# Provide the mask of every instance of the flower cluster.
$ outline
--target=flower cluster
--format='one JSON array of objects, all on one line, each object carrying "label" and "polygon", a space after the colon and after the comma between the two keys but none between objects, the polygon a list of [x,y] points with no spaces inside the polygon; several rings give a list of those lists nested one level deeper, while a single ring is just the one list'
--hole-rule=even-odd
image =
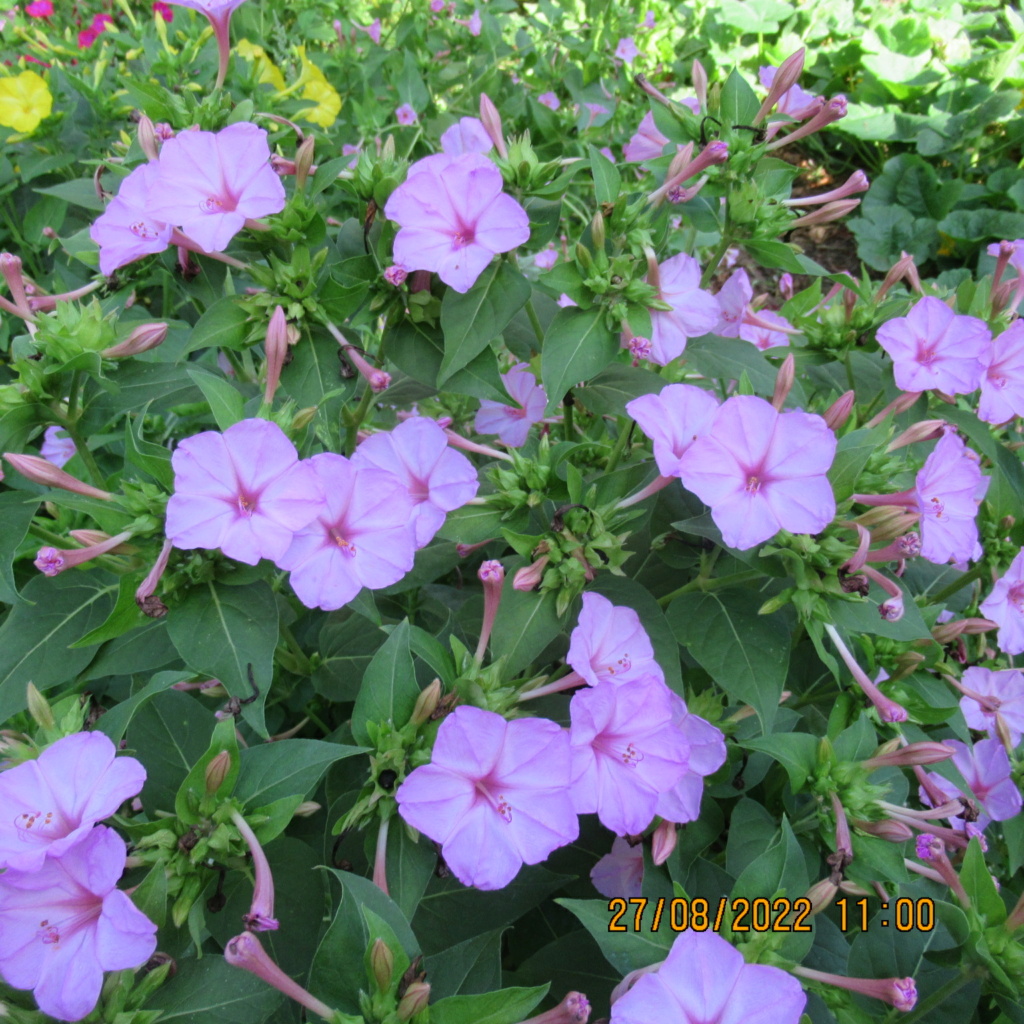
[{"label": "flower cluster", "polygon": [[112,741],[100,732],[80,732],[56,741],[37,757],[0,773],[0,868],[6,869],[0,875],[0,975],[14,988],[33,990],[41,1011],[60,1020],[77,1021],[89,1014],[99,999],[104,972],[137,968],[156,950],[155,927],[117,886],[126,862],[126,844],[111,828],[98,824],[141,790],[147,773],[135,758],[117,757]]},{"label": "flower cluster", "polygon": [[368,437],[350,458],[327,452],[303,460],[279,426],[264,419],[243,420],[221,433],[211,430],[181,441],[173,456],[174,492],[167,505],[166,534],[174,547],[214,549],[251,566],[266,558],[291,573],[292,588],[305,605],[333,611],[352,600],[363,586],[376,589],[393,584],[412,568],[415,551],[429,543],[444,522],[445,514],[475,497],[478,483],[475,469],[466,457],[449,449],[443,430],[431,420],[415,417],[400,424],[393,431]]}]

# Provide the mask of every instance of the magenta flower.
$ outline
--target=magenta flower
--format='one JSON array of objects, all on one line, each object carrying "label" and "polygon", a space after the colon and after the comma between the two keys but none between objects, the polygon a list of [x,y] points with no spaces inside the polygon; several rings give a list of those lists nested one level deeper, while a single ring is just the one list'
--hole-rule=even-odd
[{"label": "magenta flower", "polygon": [[597,813],[601,823],[619,835],[635,835],[643,831],[653,819],[659,795],[671,789],[686,772],[690,748],[683,733],[674,724],[670,690],[661,679],[651,675],[620,686],[606,681],[575,693],[570,703],[573,783],[571,796],[577,813]]},{"label": "magenta flower", "polygon": [[768,310],[757,313],[760,324],[742,323],[739,330],[739,336],[744,340],[750,342],[763,351],[770,348],[790,345],[789,334],[782,330],[774,330],[764,324],[772,325],[776,324],[783,328],[791,329],[792,325],[783,316]]},{"label": "magenta flower", "polygon": [[403,484],[414,505],[413,521],[416,549],[427,545],[444,523],[446,513],[464,505],[476,495],[479,485],[476,471],[472,463],[462,454],[449,448],[446,435],[436,422],[426,417],[413,417],[401,423],[391,431],[374,434],[359,445],[351,460],[355,467],[372,467],[390,472]]},{"label": "magenta flower", "polygon": [[979,609],[983,616],[996,622],[999,626],[997,641],[1000,648],[1005,654],[1016,654],[1024,652],[1024,550],[1020,550],[1015,557],[1005,574],[995,583],[989,596],[980,604]]},{"label": "magenta flower", "polygon": [[147,163],[137,167],[122,181],[117,195],[106,207],[90,228],[90,238],[100,247],[100,271],[108,277],[117,269],[146,256],[164,251],[170,243],[173,228],[171,224],[152,216],[153,195],[160,187],[160,168],[158,163]]},{"label": "magenta flower", "polygon": [[[788,116],[799,121],[803,120],[818,112],[822,104],[822,98],[813,94],[808,93],[797,85],[792,85],[777,102],[776,107],[777,112]],[[759,70],[759,83],[766,89],[771,89],[778,68],[774,66],[761,66]]]},{"label": "magenta flower", "polygon": [[561,104],[559,99],[554,92],[546,92],[537,97],[538,102],[550,108],[551,110],[556,111],[560,108]]},{"label": "magenta flower", "polygon": [[172,22],[174,16],[170,6],[162,0],[154,0],[152,7],[153,12],[161,17],[164,21],[168,23]]},{"label": "magenta flower", "polygon": [[615,836],[611,852],[600,858],[590,873],[591,880],[598,892],[609,899],[620,897],[625,898],[638,898],[641,894],[644,869],[643,846],[639,843],[632,846],[622,836]]},{"label": "magenta flower", "polygon": [[879,345],[892,357],[896,385],[906,392],[920,392],[933,389],[949,394],[966,394],[979,389],[989,360],[991,335],[986,324],[978,318],[954,314],[946,304],[937,298],[929,296],[919,300],[906,316],[888,321],[879,328],[876,335]]},{"label": "magenta flower", "polygon": [[415,547],[415,505],[402,481],[390,472],[361,465],[340,455],[325,452],[306,460],[325,494],[317,519],[297,530],[288,551],[275,559],[278,566],[291,572],[291,584],[297,596],[308,607],[334,611],[353,599],[361,588],[381,589],[399,581],[413,566]]},{"label": "magenta flower", "polygon": [[615,57],[623,61],[624,63],[629,64],[638,56],[640,52],[636,46],[632,37],[624,37],[619,40],[615,50]]},{"label": "magenta flower", "polygon": [[670,140],[657,129],[652,112],[648,112],[641,120],[636,132],[625,145],[623,149],[623,158],[626,163],[637,163],[655,159],[662,156],[665,145],[669,144]]},{"label": "magenta flower", "polygon": [[483,434],[497,434],[502,442],[511,447],[520,447],[525,444],[531,426],[542,420],[547,400],[546,393],[529,370],[527,363],[517,363],[506,373],[501,375],[506,389],[510,395],[519,405],[514,407],[490,400],[482,399],[474,421],[475,432]]},{"label": "magenta flower", "polygon": [[660,473],[664,476],[678,475],[679,461],[695,440],[708,432],[719,406],[717,398],[708,390],[693,385],[672,384],[663,388],[660,393],[644,395],[627,403],[626,411],[654,443],[654,456]]},{"label": "magenta flower", "polygon": [[44,440],[40,450],[41,456],[60,469],[77,453],[74,441],[68,436],[63,428],[56,426],[52,426],[47,428],[44,434]]},{"label": "magenta flower", "polygon": [[[1012,778],[1012,767],[1006,749],[998,739],[979,740],[972,748],[958,740],[944,739],[942,744],[956,749],[952,761],[967,783],[972,794],[982,806],[985,813],[979,816],[976,826],[981,831],[992,821],[1005,821],[1016,816],[1022,810],[1022,796]],[[936,773],[928,773],[926,778],[951,799],[961,795],[959,788]],[[954,828],[963,829],[967,822],[958,818],[950,818]],[[923,787],[920,792],[922,801],[932,806]]]},{"label": "magenta flower", "polygon": [[4,810],[0,818],[0,867],[30,872],[39,870],[47,857],[60,857],[85,837],[96,823],[114,814],[122,803],[140,792],[146,777],[145,769],[135,758],[116,756],[116,749],[108,737],[98,732],[80,732],[60,739],[44,750],[39,756],[0,773],[0,805]]},{"label": "magenta flower", "polygon": [[450,869],[463,884],[489,890],[505,887],[515,876],[522,865],[542,863],[556,848],[574,841],[580,832],[570,793],[570,753],[567,733],[547,719],[527,718],[506,722],[500,715],[469,706],[461,706],[444,719],[438,731],[430,764],[416,768],[397,790],[396,797],[403,820],[443,846],[441,851]]},{"label": "magenta flower", "polygon": [[652,310],[651,361],[659,365],[666,365],[682,354],[690,337],[700,336],[713,330],[720,317],[720,308],[717,298],[700,288],[701,269],[697,259],[684,254],[677,254],[658,266],[658,282],[647,281],[660,287],[658,297],[673,307],[671,312]]},{"label": "magenta flower", "polygon": [[992,479],[981,474],[978,456],[967,448],[954,429],[947,429],[917,475],[914,492],[916,508],[920,513],[921,556],[937,564],[944,564],[951,561],[961,563],[980,557],[976,519],[978,506]]},{"label": "magenta flower", "polygon": [[116,886],[125,866],[126,852],[124,842],[111,830],[101,826],[90,830],[78,844],[34,871],[8,870],[0,876],[0,915],[5,923],[0,933],[0,974],[13,989],[33,989],[40,1010],[60,1021],[78,1021],[90,1013],[99,999],[104,971],[132,969],[143,965],[156,949],[156,928]]},{"label": "magenta flower", "polygon": [[565,661],[592,687],[604,682],[620,685],[653,677],[664,680],[663,671],[655,659],[652,645],[638,615],[632,608],[616,605],[600,594],[590,592],[583,594],[582,607],[577,624],[570,636],[570,647]]},{"label": "magenta flower", "polygon": [[612,1004],[611,1024],[651,1024],[656,1021],[670,1021],[674,1024],[798,1024],[806,1002],[806,996],[799,982],[787,972],[772,966],[746,963],[741,953],[713,931],[691,931],[683,932],[675,939],[667,958],[656,970],[639,978],[630,990]]},{"label": "magenta flower", "polygon": [[158,164],[159,174],[151,190],[149,208],[152,217],[176,226],[208,252],[222,252],[247,220],[277,213],[284,209],[286,196],[283,184],[271,165],[266,131],[249,122],[237,122],[216,133],[204,131],[183,131],[164,143]]},{"label": "magenta flower", "polygon": [[747,271],[741,268],[733,272],[716,294],[720,308],[720,318],[714,329],[715,334],[724,337],[738,337],[749,304],[753,297],[753,291]]},{"label": "magenta flower", "polygon": [[411,126],[417,122],[418,116],[414,108],[410,104],[406,103],[399,106],[395,112],[396,119],[399,125],[406,126]]},{"label": "magenta flower", "polygon": [[53,5],[52,0],[34,0],[25,5],[25,13],[34,18],[47,18],[53,15]]},{"label": "magenta flower", "polygon": [[981,394],[978,409],[978,417],[988,423],[998,425],[1006,423],[1016,416],[1024,416],[1024,321],[1017,320],[1004,332],[993,339],[988,367],[981,381]]},{"label": "magenta flower", "polygon": [[689,755],[686,771],[673,787],[659,795],[655,813],[667,821],[681,825],[699,818],[705,777],[714,773],[725,763],[727,752],[724,735],[718,728],[697,715],[689,712],[682,698],[671,692],[670,699],[673,710],[673,720],[675,727],[681,731],[689,746]]},{"label": "magenta flower", "polygon": [[961,683],[977,697],[964,695],[960,700],[960,707],[969,728],[990,733],[990,738],[996,738],[996,714],[1001,717],[1006,726],[1012,744],[1015,748],[1024,736],[1024,675],[1019,670],[1011,669],[995,671],[976,666],[964,670]]},{"label": "magenta flower", "polygon": [[167,505],[166,534],[176,548],[220,549],[227,556],[253,566],[262,558],[277,560],[289,549],[294,532],[308,525],[323,508],[323,489],[308,462],[300,463],[295,447],[276,423],[260,419],[248,419],[233,425],[224,432],[207,431],[181,441],[171,458],[175,474],[174,492]]},{"label": "magenta flower", "polygon": [[458,156],[468,153],[475,153],[486,154],[493,148],[493,143],[482,122],[478,118],[468,117],[463,117],[444,132],[440,140],[443,153],[450,156]]},{"label": "magenta flower", "polygon": [[733,396],[720,406],[708,433],[694,441],[680,460],[677,472],[685,486],[707,504],[727,546],[746,550],[774,536],[781,528],[796,533],[817,533],[824,529],[835,515],[835,498],[826,475],[832,463],[838,442],[821,417],[795,409],[780,414],[766,400],[753,396]]},{"label": "magenta flower", "polygon": [[500,172],[490,160],[477,152],[457,156],[438,154],[419,160],[410,167],[406,181],[391,194],[385,206],[385,216],[401,225],[394,243],[394,259],[410,269],[436,271],[442,280],[456,291],[466,293],[496,254],[509,251],[528,240],[530,232],[528,215],[516,200],[502,192],[504,183]]}]

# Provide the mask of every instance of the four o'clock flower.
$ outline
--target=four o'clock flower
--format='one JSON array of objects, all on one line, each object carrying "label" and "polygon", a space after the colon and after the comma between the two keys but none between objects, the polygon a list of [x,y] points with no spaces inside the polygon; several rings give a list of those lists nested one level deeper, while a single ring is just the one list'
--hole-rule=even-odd
[{"label": "four o'clock flower", "polygon": [[30,872],[39,870],[47,857],[59,857],[85,837],[96,823],[114,814],[123,802],[139,793],[146,778],[145,769],[135,758],[116,756],[115,746],[107,736],[98,732],[79,732],[60,739],[44,750],[39,756],[0,773],[0,805],[5,811],[0,817],[0,867]]},{"label": "four o'clock flower", "polygon": [[981,394],[978,409],[978,418],[991,424],[1004,424],[1016,416],[1024,416],[1024,321],[1016,320],[1008,329],[993,339],[987,368],[981,379]]},{"label": "four o'clock flower", "polygon": [[321,453],[306,461],[325,495],[314,521],[296,531],[288,551],[275,559],[278,566],[291,572],[291,584],[297,596],[308,607],[334,611],[353,599],[363,587],[378,589],[394,584],[413,567],[415,549],[414,504],[402,482],[390,472],[367,466],[333,453]]},{"label": "four o'clock flower", "polygon": [[620,39],[616,47],[614,56],[626,63],[629,64],[638,56],[640,52],[636,46],[632,37],[627,36]]},{"label": "four o'clock flower", "polygon": [[[1022,795],[1013,780],[1011,765],[1006,749],[998,739],[979,740],[972,748],[958,740],[945,739],[942,743],[954,749],[953,762],[970,788],[971,793],[982,806],[985,813],[980,816],[976,824],[978,829],[984,829],[991,820],[1004,821],[1016,816],[1022,810]],[[951,798],[959,796],[961,792],[955,785],[936,773],[928,773],[927,778],[940,792]],[[954,817],[951,822],[955,828],[965,828],[966,822]],[[931,806],[932,801],[922,787],[921,800]]]},{"label": "four o'clock flower", "polygon": [[1014,669],[995,671],[975,665],[963,672],[960,688],[965,695],[960,699],[960,708],[969,727],[975,730],[988,732],[991,738],[996,738],[996,715],[1000,716],[1005,725],[1012,745],[1016,748],[1024,734],[1024,674]]},{"label": "four o'clock flower", "polygon": [[611,1024],[652,1024],[655,1020],[683,1024],[798,1024],[807,999],[799,982],[787,972],[772,966],[746,963],[738,949],[712,931],[686,931],[677,936],[665,961],[638,979],[631,989],[612,1003]]},{"label": "four o'clock flower", "polygon": [[578,623],[570,635],[570,647],[565,659],[583,681],[594,687],[604,681],[620,685],[653,677],[663,680],[664,675],[654,656],[653,647],[636,611],[629,607],[617,606],[600,594],[588,592],[583,595]]},{"label": "four o'clock flower", "polygon": [[462,454],[449,448],[446,434],[435,421],[426,417],[413,417],[401,423],[391,431],[373,434],[359,445],[351,460],[353,465],[371,467],[388,471],[402,482],[414,504],[413,525],[416,548],[425,547],[444,523],[446,513],[464,505],[475,496],[479,485],[476,471],[472,463]]},{"label": "four o'clock flower", "polygon": [[727,546],[746,550],[774,536],[781,528],[796,533],[819,533],[835,516],[835,499],[826,475],[832,463],[838,442],[821,417],[795,409],[780,414],[766,400],[753,396],[733,396],[720,406],[708,432],[694,441],[679,462],[678,474],[685,487],[707,504]]},{"label": "four o'clock flower", "polygon": [[385,206],[385,216],[401,225],[394,243],[394,259],[409,269],[435,271],[453,290],[463,293],[469,290],[495,254],[509,251],[528,240],[530,232],[528,215],[517,201],[504,193],[501,173],[491,161],[479,153],[467,153],[457,156],[438,154],[419,160],[410,167],[406,181],[391,194]]},{"label": "four o'clock flower", "polygon": [[45,430],[43,443],[40,449],[40,455],[60,469],[76,454],[76,447],[74,442],[62,427],[52,425]]},{"label": "four o'clock flower", "polygon": [[[802,121],[818,112],[824,102],[822,98],[804,90],[795,83],[782,93],[775,103],[775,108],[778,113],[786,115],[796,121]],[[759,83],[766,89],[771,90],[773,86],[776,75],[780,68],[773,66],[760,66],[759,71]]]},{"label": "four o'clock flower", "polygon": [[716,727],[699,716],[688,711],[684,701],[676,693],[670,693],[670,701],[673,711],[673,723],[682,734],[689,746],[687,769],[673,787],[659,795],[656,807],[656,814],[670,822],[681,824],[696,820],[699,816],[704,786],[704,777],[713,774],[724,764],[727,754],[724,734]]},{"label": "four o'clock flower", "polygon": [[230,51],[230,19],[233,12],[245,0],[167,0],[168,3],[193,9],[206,15],[210,21],[219,50],[219,65],[216,88],[220,88],[225,79]]},{"label": "four o'clock flower", "polygon": [[508,721],[496,713],[461,705],[441,722],[429,764],[415,769],[395,793],[402,819],[441,845],[445,860],[460,882],[483,889],[499,889],[511,882],[523,864],[538,864],[557,848],[575,840],[580,832],[570,793],[570,753],[568,735],[553,722],[535,717]]},{"label": "four o'clock flower", "polygon": [[769,348],[789,345],[788,330],[792,329],[792,325],[782,316],[774,312],[766,310],[756,315],[760,323],[752,323],[744,322],[740,325],[739,336],[763,351]]},{"label": "four o'clock flower", "polygon": [[[25,871],[10,868],[0,876],[0,916],[4,920],[0,936],[0,976],[15,989],[32,989],[41,1011],[63,1021],[79,1021],[93,1010],[100,996],[104,972],[139,968],[156,949],[156,927],[116,886],[125,868],[126,850],[123,840],[111,830],[103,826],[93,828],[61,857],[48,859],[38,870]],[[73,785],[74,779],[69,775],[65,785]]]},{"label": "four o'clock flower", "polygon": [[467,153],[475,153],[486,154],[495,146],[481,119],[470,117],[463,117],[444,132],[440,139],[442,152],[450,156],[458,156]]},{"label": "four o'clock flower", "polygon": [[547,400],[545,391],[537,382],[527,363],[517,363],[511,370],[501,376],[506,389],[511,397],[519,404],[515,407],[483,398],[474,421],[474,429],[480,434],[497,434],[502,442],[511,447],[522,447],[525,443],[531,426],[542,420]]},{"label": "four o'clock flower", "polygon": [[998,624],[997,643],[1005,654],[1016,654],[1024,652],[1024,550],[1018,552],[1005,574],[995,583],[989,596],[980,604],[979,609],[982,615]]},{"label": "four o'clock flower", "polygon": [[323,507],[323,487],[307,462],[300,463],[294,446],[278,425],[263,419],[245,419],[222,432],[207,431],[181,441],[171,458],[175,473],[174,492],[167,505],[166,535],[179,549],[220,549],[229,557],[253,566],[262,558],[277,560],[288,550],[295,532],[310,523]]},{"label": "four o'clock flower", "polygon": [[597,813],[601,823],[621,836],[641,833],[653,819],[659,795],[671,789],[686,771],[690,748],[683,733],[674,725],[671,692],[662,680],[653,676],[620,685],[606,681],[577,692],[570,703],[573,780],[571,797],[578,813]]},{"label": "four o'clock flower", "polygon": [[980,387],[989,359],[991,335],[985,322],[974,317],[956,314],[938,298],[927,296],[918,301],[906,316],[890,320],[879,328],[876,336],[879,344],[893,360],[896,385],[906,392],[920,392],[933,389],[952,395],[970,393]]},{"label": "four o'clock flower", "polygon": [[546,92],[537,97],[538,102],[548,107],[553,111],[557,111],[561,105],[559,98],[554,92]]},{"label": "four o'clock flower", "polygon": [[117,195],[106,207],[90,228],[90,237],[100,248],[100,271],[109,277],[117,269],[146,256],[164,251],[170,243],[173,227],[166,220],[153,216],[153,197],[162,187],[159,163],[147,163],[136,167],[121,183]]},{"label": "four o'clock flower", "polygon": [[682,354],[690,337],[700,336],[713,330],[720,317],[720,308],[717,298],[700,288],[701,270],[696,258],[681,253],[655,266],[654,272],[649,272],[645,280],[658,288],[658,298],[673,307],[670,311],[652,310],[651,352],[648,358],[657,365],[666,365]]},{"label": "four o'clock flower", "polygon": [[716,294],[720,309],[720,318],[714,329],[714,333],[723,337],[738,337],[743,320],[753,296],[753,291],[747,271],[741,268],[732,273]]},{"label": "four o'clock flower", "polygon": [[660,473],[664,476],[677,475],[680,459],[696,439],[708,431],[719,406],[717,398],[709,391],[694,385],[669,384],[657,394],[642,395],[626,404],[626,411],[653,442],[654,457]]},{"label": "four o'clock flower", "polygon": [[222,251],[247,220],[281,212],[286,202],[284,186],[271,165],[266,131],[249,122],[237,122],[217,132],[197,131],[181,132],[164,144],[157,165],[159,176],[150,192],[149,211],[152,217],[180,227],[192,239],[210,253]]},{"label": "four o'clock flower", "polygon": [[643,847],[639,842],[631,846],[624,837],[616,836],[613,843],[611,852],[600,858],[590,873],[590,878],[598,892],[610,899],[618,897],[637,898],[641,895],[644,869]]},{"label": "four o'clock flower", "polygon": [[401,105],[396,109],[395,114],[396,120],[399,125],[408,126],[415,124],[418,120],[418,116],[415,110],[410,104],[406,103]]},{"label": "four o'clock flower", "polygon": [[629,163],[636,163],[656,159],[662,155],[665,146],[671,141],[657,129],[652,112],[648,112],[641,120],[637,130],[623,148],[623,159]]}]

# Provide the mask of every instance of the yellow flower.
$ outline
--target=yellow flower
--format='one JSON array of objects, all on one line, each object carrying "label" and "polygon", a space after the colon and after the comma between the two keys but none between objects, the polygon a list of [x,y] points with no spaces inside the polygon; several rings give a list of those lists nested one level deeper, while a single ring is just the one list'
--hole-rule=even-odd
[{"label": "yellow flower", "polygon": [[0,79],[0,125],[12,128],[19,133],[30,134],[35,130],[43,119],[51,113],[53,99],[45,81],[40,75],[32,71],[23,71],[17,75]]},{"label": "yellow flower", "polygon": [[281,71],[268,56],[262,47],[253,44],[242,38],[236,45],[236,53],[244,58],[255,62],[257,73],[257,83],[262,84],[270,84],[275,90],[280,91],[285,89],[285,81]]},{"label": "yellow flower", "polygon": [[297,47],[303,68],[299,83],[304,85],[301,98],[313,101],[316,105],[299,111],[295,116],[326,129],[333,125],[342,106],[342,101],[339,94],[327,80],[322,70],[306,58],[304,47]]}]

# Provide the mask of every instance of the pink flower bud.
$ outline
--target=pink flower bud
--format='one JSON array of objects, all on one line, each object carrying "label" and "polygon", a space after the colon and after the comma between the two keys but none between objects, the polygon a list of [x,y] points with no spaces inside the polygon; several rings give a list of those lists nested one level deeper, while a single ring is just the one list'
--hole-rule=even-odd
[{"label": "pink flower bud", "polygon": [[282,305],[277,305],[269,321],[265,341],[266,369],[266,379],[264,401],[267,405],[272,404],[279,382],[284,363],[289,347],[288,325]]},{"label": "pink flower bud", "polygon": [[862,767],[868,770],[875,770],[885,767],[899,767],[934,764],[950,759],[955,752],[952,748],[934,741],[921,741],[908,744],[898,749],[877,754],[861,762]]},{"label": "pink flower bud", "polygon": [[400,264],[395,264],[390,266],[385,270],[384,275],[385,280],[390,284],[396,287],[400,286],[406,279],[408,275],[408,270]]},{"label": "pink flower bud", "polygon": [[805,227],[832,222],[846,216],[860,205],[860,199],[846,199],[825,204],[812,212],[796,218],[787,225],[787,231],[799,227]]},{"label": "pink flower bud", "polygon": [[251,932],[246,931],[230,940],[225,947],[224,958],[229,964],[247,970],[326,1020],[333,1019],[335,1011],[319,1000],[289,977],[267,954],[256,935]]},{"label": "pink flower bud", "polygon": [[590,1003],[584,994],[577,992],[570,992],[557,1007],[528,1019],[522,1024],[587,1024],[591,1011]]},{"label": "pink flower bud", "polygon": [[478,577],[483,584],[484,594],[484,613],[480,636],[474,657],[477,665],[482,662],[498,611],[500,605],[505,572],[501,562],[494,560],[489,560],[482,563],[478,571]]},{"label": "pink flower bud", "polygon": [[[830,124],[846,116],[847,112],[847,102],[845,96],[839,95],[826,102],[822,107],[811,119],[798,127],[793,131],[768,144],[765,152],[769,152],[815,133]],[[778,74],[774,80],[778,82]]]},{"label": "pink flower bud", "polygon": [[758,111],[752,123],[757,126],[763,120],[790,88],[797,84],[802,73],[805,59],[805,49],[801,48],[785,60],[777,69],[767,96]]},{"label": "pink flower bud", "polygon": [[205,790],[208,795],[215,795],[226,779],[231,768],[232,761],[229,751],[223,749],[208,762],[204,774]]},{"label": "pink flower bud", "polygon": [[702,111],[706,111],[707,105],[707,101],[708,79],[706,71],[700,61],[695,59],[692,63],[691,68],[691,79],[699,106]]},{"label": "pink flower bud", "polygon": [[847,180],[844,184],[827,192],[809,196],[802,196],[783,201],[782,205],[789,207],[798,207],[822,204],[844,199],[857,193],[867,191],[870,186],[870,182],[863,170],[856,170]]},{"label": "pink flower bud", "polygon": [[481,93],[479,102],[480,120],[500,156],[504,159],[508,159],[508,153],[504,138],[501,118],[493,102],[486,93]]},{"label": "pink flower bud", "polygon": [[652,858],[654,863],[659,866],[665,863],[676,848],[677,842],[677,829],[675,823],[668,821],[662,821],[656,828],[652,837]]},{"label": "pink flower bud", "polygon": [[138,123],[137,134],[137,139],[142,150],[150,163],[159,160],[160,142],[153,122],[147,115],[142,114]]},{"label": "pink flower bud", "polygon": [[253,897],[249,913],[243,916],[245,927],[249,932],[272,930],[277,930],[279,925],[274,916],[274,886],[272,874],[265,854],[255,834],[243,816],[237,810],[232,810],[230,818],[249,847],[252,858],[255,880]]},{"label": "pink flower bud", "polygon": [[786,357],[778,370],[772,400],[772,404],[777,411],[781,412],[795,380],[795,358],[791,352]]},{"label": "pink flower bud", "polygon": [[841,395],[822,415],[829,428],[833,431],[838,431],[845,423],[851,414],[856,400],[854,391],[850,390]]},{"label": "pink flower bud", "polygon": [[161,322],[155,322],[140,325],[134,328],[126,339],[102,351],[101,355],[105,358],[123,358],[133,356],[157,347],[166,339],[168,331],[168,324]]},{"label": "pink flower bud", "polygon": [[852,822],[858,829],[868,834],[893,843],[903,843],[913,838],[914,834],[911,828],[904,823],[889,819],[883,819],[879,821],[856,821]]},{"label": "pink flower bud", "polygon": [[545,569],[550,559],[549,555],[543,555],[530,565],[520,568],[516,573],[513,580],[513,589],[520,591],[530,591],[536,588],[540,583]]},{"label": "pink flower bud", "polygon": [[913,978],[862,979],[845,977],[800,966],[793,967],[791,972],[804,978],[852,991],[887,1003],[904,1012],[912,1010],[917,1001],[917,992]]},{"label": "pink flower bud", "polygon": [[838,883],[826,878],[814,883],[805,894],[805,898],[811,902],[811,916],[823,911],[831,904],[839,889]]},{"label": "pink flower bud", "polygon": [[3,458],[26,479],[44,486],[64,489],[74,493],[103,500],[113,500],[114,494],[94,487],[81,481],[55,466],[44,458],[16,453],[4,453]]},{"label": "pink flower bud", "polygon": [[414,981],[407,988],[405,994],[399,1002],[396,1012],[397,1019],[402,1022],[409,1020],[427,1007],[429,1001],[430,985],[422,981]]}]

